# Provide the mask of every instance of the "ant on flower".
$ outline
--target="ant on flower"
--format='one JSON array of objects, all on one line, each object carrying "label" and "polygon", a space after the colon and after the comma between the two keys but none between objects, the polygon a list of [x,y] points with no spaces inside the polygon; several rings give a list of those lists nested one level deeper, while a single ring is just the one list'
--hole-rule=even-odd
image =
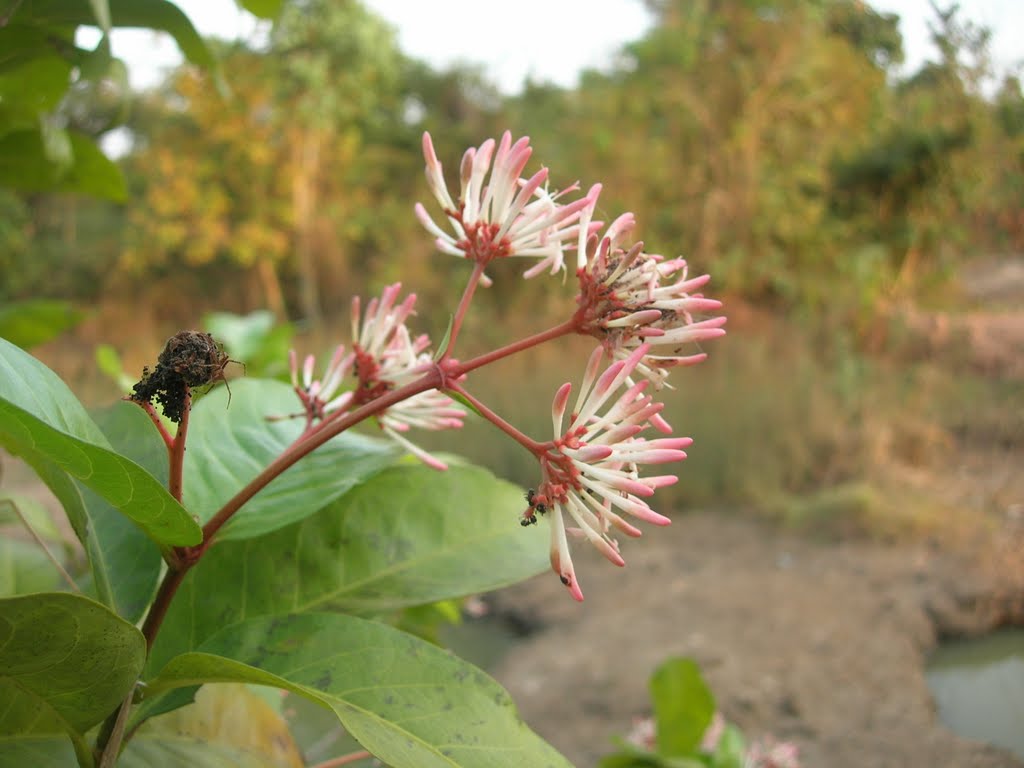
[{"label": "ant on flower", "polygon": [[538,523],[536,513],[543,515],[547,513],[546,497],[536,493],[535,489],[529,488],[524,497],[529,506],[524,513],[520,524],[524,527]]}]

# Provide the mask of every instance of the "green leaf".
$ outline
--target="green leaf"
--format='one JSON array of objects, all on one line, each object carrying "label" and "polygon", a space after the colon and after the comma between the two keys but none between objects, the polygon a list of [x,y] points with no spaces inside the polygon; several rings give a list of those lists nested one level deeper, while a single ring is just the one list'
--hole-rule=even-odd
[{"label": "green leaf", "polygon": [[[54,110],[68,89],[72,67],[71,63],[54,54],[38,55],[31,57],[23,57],[18,65],[0,68],[0,136],[16,128],[31,129],[37,126],[40,114]],[[46,46],[42,51],[49,51],[51,46]]]},{"label": "green leaf", "polygon": [[37,130],[17,130],[0,137],[0,184],[27,191],[46,191],[55,190],[86,194],[118,201],[126,199],[126,185],[119,166],[105,156],[92,139],[82,134],[52,127],[43,122]]},{"label": "green leaf", "polygon": [[276,19],[280,14],[283,0],[239,0],[242,7],[257,17],[265,19]]},{"label": "green leaf", "polygon": [[11,493],[0,490],[0,526],[11,526],[20,530],[24,531],[25,527],[24,517],[32,528],[40,537],[49,542],[55,542],[59,545],[63,545],[65,540],[61,533],[58,529],[45,505],[35,498],[29,495]]},{"label": "green leaf", "polygon": [[5,704],[0,710],[0,739],[8,743],[13,736],[53,734],[57,728],[66,731],[81,752],[84,741],[84,732],[104,719],[132,689],[145,662],[146,644],[141,632],[103,606],[85,597],[63,593],[52,593],[0,599],[0,700]]},{"label": "green leaf", "polygon": [[51,340],[79,323],[84,314],[72,306],[71,302],[43,299],[13,302],[0,306],[0,337],[26,350]]},{"label": "green leaf", "polygon": [[129,392],[136,380],[126,372],[119,354],[113,346],[108,344],[99,344],[95,349],[95,358],[96,364],[100,371],[106,375],[110,380],[114,382],[118,390],[122,392]]},{"label": "green leaf", "polygon": [[62,580],[54,565],[35,541],[6,537],[0,538],[0,597],[7,597],[45,591],[53,591],[60,587]]},{"label": "green leaf", "polygon": [[235,355],[244,361],[260,353],[260,348],[275,325],[275,315],[267,310],[259,310],[246,315],[224,312],[214,312],[206,314],[203,319],[204,328],[223,344],[230,354]]},{"label": "green leaf", "polygon": [[706,764],[699,760],[688,758],[672,758],[664,757],[637,749],[633,751],[624,751],[603,757],[598,764],[598,768],[706,768]]},{"label": "green leaf", "polygon": [[222,312],[209,313],[203,317],[203,327],[222,343],[231,358],[242,363],[247,377],[272,378],[287,371],[288,352],[291,347],[294,330],[290,323],[278,323],[273,313],[264,309],[244,315]]},{"label": "green leaf", "polygon": [[626,741],[619,737],[613,737],[613,741],[619,746],[619,751],[602,757],[597,768],[707,768],[706,756],[690,757],[671,757],[655,753]]},{"label": "green leaf", "polygon": [[[21,67],[34,59],[52,57],[56,44],[73,48],[73,32],[69,31],[63,35],[61,30],[40,28],[33,25],[19,23],[22,15],[18,14],[7,25],[0,27],[0,73],[6,74]],[[67,89],[68,81],[65,77],[64,88]]]},{"label": "green leaf", "polygon": [[31,192],[51,190],[58,182],[65,169],[51,159],[49,151],[44,144],[43,137],[39,128],[28,130],[16,130],[0,137],[0,185]]},{"label": "green leaf", "polygon": [[655,670],[650,682],[652,700],[657,729],[656,736],[657,752],[665,756],[685,757],[694,755],[714,715],[716,705],[710,690],[704,681],[694,660],[686,658],[674,658],[666,661]]},{"label": "green leaf", "polygon": [[[292,444],[305,428],[304,418],[268,421],[266,416],[283,416],[302,408],[292,389],[281,382],[249,379],[233,383],[230,407],[226,388],[219,388],[195,405],[190,419],[189,442],[184,464],[185,480],[183,499],[186,507],[205,521]],[[347,432],[324,445],[279,476],[247,503],[218,534],[218,541],[251,538],[304,519],[367,478],[394,463],[400,452],[390,442]]]},{"label": "green leaf", "polygon": [[444,355],[448,348],[454,321],[454,315],[450,315],[449,318],[448,324],[439,344],[438,345],[433,358],[436,361],[440,360]]},{"label": "green leaf", "polygon": [[213,768],[267,768],[302,767],[303,762],[285,721],[260,694],[265,690],[237,684],[202,686],[194,703],[171,714],[149,720],[134,735],[118,762],[119,768],[186,765],[195,768],[206,766]]},{"label": "green leaf", "polygon": [[743,768],[746,764],[746,740],[743,734],[735,725],[727,724],[716,746],[710,762],[712,768]]},{"label": "green leaf", "polygon": [[127,196],[126,182],[119,166],[104,155],[100,149],[91,138],[76,132],[69,132],[73,158],[72,166],[60,181],[58,189],[62,191],[84,194],[123,203]]},{"label": "green leaf", "polygon": [[0,339],[0,443],[11,452],[24,458],[38,470],[41,462],[51,462],[83,483],[132,520],[158,543],[169,545],[193,545],[201,542],[202,532],[197,523],[169,494],[156,478],[134,462],[109,449],[108,441],[64,383],[39,361],[5,340]]},{"label": "green leaf", "polygon": [[541,526],[522,527],[518,524],[522,490],[480,468],[455,464],[443,473],[417,464],[395,467],[380,473],[308,519],[257,539],[216,544],[215,556],[204,558],[189,572],[171,606],[152,652],[151,670],[176,654],[191,650],[224,625],[257,616],[306,611],[381,612],[499,588],[522,580],[548,568],[548,540]]},{"label": "green leaf", "polygon": [[[115,610],[127,620],[139,620],[145,612],[155,592],[163,562],[159,547],[137,526],[102,499],[84,488],[83,499],[90,517],[95,547],[110,578],[110,592]],[[92,413],[117,452],[136,462],[166,487],[168,471],[166,447],[142,410],[132,403],[120,401]]]},{"label": "green leaf", "polygon": [[491,677],[443,650],[388,626],[350,616],[323,614],[268,616],[224,628],[197,652],[174,658],[152,684],[152,692],[213,681],[250,683],[283,688],[315,700],[332,709],[347,730],[368,750],[394,768],[470,767],[505,768],[570,766],[568,762],[520,721],[509,695]]},{"label": "green leaf", "polygon": [[[167,0],[109,0],[111,27],[141,27],[166,32],[173,37],[182,53],[189,62],[215,73],[217,69],[217,61],[186,15],[175,5]],[[33,0],[24,7],[24,20],[31,20],[40,25],[49,26],[78,25],[95,26],[96,21],[91,0]]]},{"label": "green leaf", "polygon": [[[22,766],[75,766],[77,761],[74,749],[64,734],[55,730],[51,732],[24,733],[11,737],[0,734],[0,766],[15,768]],[[80,744],[83,750],[88,748],[86,744]]]}]

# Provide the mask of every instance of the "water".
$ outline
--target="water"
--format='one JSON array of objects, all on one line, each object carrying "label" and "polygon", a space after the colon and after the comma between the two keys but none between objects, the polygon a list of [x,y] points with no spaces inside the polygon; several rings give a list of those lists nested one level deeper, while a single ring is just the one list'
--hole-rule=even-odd
[{"label": "water", "polygon": [[1024,759],[1024,628],[998,631],[977,639],[944,644],[931,657],[926,674],[941,720],[955,732],[965,737],[1004,747]]}]

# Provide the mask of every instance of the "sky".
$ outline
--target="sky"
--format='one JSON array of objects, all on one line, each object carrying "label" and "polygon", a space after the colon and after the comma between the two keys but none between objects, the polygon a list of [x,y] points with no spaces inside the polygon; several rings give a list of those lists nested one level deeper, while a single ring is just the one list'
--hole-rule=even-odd
[{"label": "sky", "polygon": [[[439,67],[457,62],[480,63],[505,94],[519,91],[526,77],[572,87],[581,69],[606,67],[622,44],[640,37],[651,23],[641,0],[519,0],[514,4],[483,0],[432,0],[423,3],[404,0],[364,0],[365,5],[396,27],[401,50]],[[992,53],[995,66],[1004,72],[1024,61],[1024,0],[960,0],[964,17],[993,29]],[[180,54],[170,37],[143,30],[118,30],[112,39],[113,52],[127,62],[133,86],[140,88],[156,85],[163,73],[181,61]],[[234,0],[175,0],[202,34],[228,38],[249,37],[256,31],[257,21],[237,8]],[[873,0],[870,4],[878,10],[899,13],[909,72],[934,55],[928,40],[927,20],[932,17],[928,0]]]}]

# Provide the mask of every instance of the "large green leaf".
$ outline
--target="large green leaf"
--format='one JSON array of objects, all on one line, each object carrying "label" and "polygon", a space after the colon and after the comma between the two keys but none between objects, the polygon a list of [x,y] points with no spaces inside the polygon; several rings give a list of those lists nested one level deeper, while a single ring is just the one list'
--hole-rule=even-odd
[{"label": "large green leaf", "polygon": [[651,678],[650,687],[657,730],[656,735],[657,751],[664,756],[692,756],[698,748],[707,729],[713,718],[716,706],[712,693],[704,681],[696,662],[688,658],[674,658],[666,661],[657,668]]},{"label": "large green leaf", "polygon": [[[0,765],[4,768],[18,768],[30,766],[74,766],[76,762],[76,753],[67,737],[55,729],[47,732],[0,735]],[[81,749],[87,749],[87,745],[81,744]]]},{"label": "large green leaf", "polygon": [[258,310],[245,315],[223,312],[214,312],[203,315],[202,326],[224,345],[226,352],[234,359],[244,362],[246,375],[250,377],[275,378],[288,372],[288,351],[293,345],[294,328],[291,324],[278,322],[274,314],[266,310]]},{"label": "large green leaf", "polygon": [[93,140],[83,134],[71,131],[69,135],[73,154],[73,162],[69,170],[61,180],[58,188],[62,191],[79,193],[121,202],[125,201],[127,194],[126,182],[119,166],[108,158],[103,153]]},{"label": "large green leaf", "polygon": [[[114,27],[135,27],[152,29],[169,33],[175,40],[182,53],[190,62],[210,71],[216,71],[217,61],[186,15],[175,5],[167,0],[109,0],[110,23]],[[91,26],[97,24],[92,0],[33,0],[15,16],[18,21],[44,27],[55,27],[79,25]]]},{"label": "large green leaf", "polygon": [[28,130],[16,130],[0,137],[0,184],[27,191],[43,191],[56,190],[81,193],[122,202],[126,196],[126,186],[120,168],[103,154],[92,139],[78,132],[53,129],[44,130],[45,123],[36,128]]},{"label": "large green leaf", "polygon": [[[41,28],[31,24],[17,23],[22,16],[17,15],[0,29],[0,73],[6,74],[21,67],[31,60],[50,57],[58,46],[67,50],[73,48],[73,35],[72,31]],[[64,85],[65,90],[68,82],[66,75]]]},{"label": "large green leaf", "polygon": [[265,19],[275,19],[280,13],[283,4],[283,0],[239,0],[240,4],[249,12],[258,17]]},{"label": "large green leaf", "polygon": [[0,702],[0,738],[4,744],[53,734],[58,727],[66,732],[81,752],[84,744],[83,733],[109,715],[133,688],[145,661],[146,643],[140,631],[103,606],[85,597],[64,593],[46,593],[0,600]]},{"label": "large green leaf", "polygon": [[13,130],[0,137],[0,185],[31,192],[52,189],[58,182],[66,169],[61,163],[55,162],[39,128]]},{"label": "large green leaf", "polygon": [[219,544],[188,574],[172,604],[152,652],[151,670],[178,653],[191,650],[223,625],[256,616],[291,612],[331,610],[372,613],[485,591],[520,581],[547,568],[548,546],[542,526],[521,527],[518,522],[523,503],[521,490],[480,468],[454,464],[444,473],[418,465],[397,466],[382,472],[308,519],[257,539]]},{"label": "large green leaf", "polygon": [[[45,113],[55,108],[67,90],[72,66],[70,62],[53,53],[51,46],[46,46],[34,57],[24,56],[17,65],[0,69],[0,135],[17,128],[33,128],[37,124],[40,113]],[[9,53],[4,57],[13,55]]]},{"label": "large green leaf", "polygon": [[[91,521],[91,531],[99,555],[109,576],[114,609],[124,618],[134,621],[142,617],[155,592],[162,564],[160,549],[142,530],[100,497],[83,487],[83,501]],[[119,401],[110,406],[93,412],[93,416],[117,452],[131,459],[153,475],[163,485],[167,484],[168,467],[166,447],[146,415],[135,404]]]},{"label": "large green leaf", "polygon": [[206,642],[200,651],[172,659],[151,686],[152,692],[213,681],[251,683],[284,688],[330,706],[345,727],[367,749],[393,768],[473,767],[490,768],[552,768],[570,764],[520,720],[508,694],[488,675],[444,650],[385,625],[349,616],[326,614],[268,616],[227,627]]},{"label": "large green leaf", "polygon": [[158,543],[169,545],[194,545],[201,541],[202,533],[197,523],[151,474],[134,462],[111,450],[108,441],[65,384],[51,371],[34,358],[5,340],[0,339],[0,444],[38,468],[41,463],[50,462],[79,480],[132,520]]},{"label": "large green leaf", "polygon": [[[266,416],[283,416],[300,410],[299,401],[289,386],[277,381],[248,379],[232,383],[230,405],[226,386],[199,400],[191,415],[183,497],[184,505],[205,521],[292,443],[305,427],[304,418],[268,421]],[[400,452],[389,442],[349,432],[335,438],[290,468],[254,497],[231,520],[218,534],[218,541],[251,538],[304,519],[367,478],[394,463]]]},{"label": "large green leaf", "polygon": [[[160,549],[142,530],[104,500],[50,462],[41,461],[34,464],[36,471],[62,504],[85,547],[91,569],[91,582],[81,585],[127,620],[136,621],[142,617],[155,591],[162,563]],[[166,449],[145,414],[134,404],[119,402],[95,412],[96,419],[118,452],[132,459],[149,471],[162,483],[166,483],[167,471]]]}]

